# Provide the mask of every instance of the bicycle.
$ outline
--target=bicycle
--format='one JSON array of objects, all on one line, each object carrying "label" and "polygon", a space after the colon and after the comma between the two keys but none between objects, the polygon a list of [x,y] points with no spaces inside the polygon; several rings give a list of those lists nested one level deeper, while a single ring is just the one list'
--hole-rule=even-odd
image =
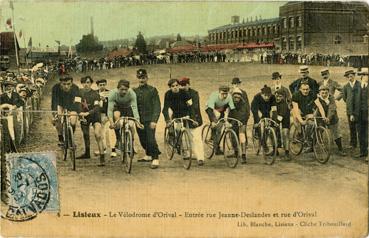
[{"label": "bicycle", "polygon": [[122,163],[123,163],[126,173],[130,174],[131,172],[132,167],[132,163],[134,155],[133,141],[132,128],[129,122],[129,121],[133,121],[136,125],[138,128],[143,129],[143,125],[136,119],[132,117],[121,117],[115,122],[115,126],[119,125],[120,140],[118,143],[118,147],[121,153],[120,154],[120,158]]},{"label": "bicycle", "polygon": [[331,141],[329,133],[327,127],[318,125],[318,119],[323,119],[323,117],[313,117],[305,119],[308,121],[313,121],[311,132],[311,135],[308,135],[306,129],[307,131],[306,125],[301,127],[301,132],[299,133],[298,129],[295,124],[292,124],[290,131],[291,140],[290,146],[290,150],[292,154],[296,156],[300,155],[304,147],[309,146],[309,142],[312,138],[312,146],[315,158],[319,163],[324,164],[329,160],[330,156],[330,149]]},{"label": "bicycle", "polygon": [[[277,144],[277,140],[275,128],[280,127],[279,123],[278,123],[273,120],[269,118],[262,118],[253,128],[252,133],[253,145],[257,155],[262,151],[265,164],[272,165],[275,161],[276,157],[278,148]],[[283,145],[283,140],[282,143]]]},{"label": "bicycle", "polygon": [[164,143],[165,147],[166,155],[169,160],[172,160],[174,156],[176,149],[178,154],[182,157],[183,165],[186,170],[190,169],[192,161],[192,143],[191,134],[188,128],[188,122],[192,122],[195,126],[199,123],[191,119],[187,116],[173,119],[168,123],[170,124],[165,127],[164,136]]},{"label": "bicycle", "polygon": [[240,156],[240,151],[241,149],[237,134],[235,132],[232,128],[232,124],[228,121],[233,121],[237,123],[240,128],[244,124],[237,119],[231,118],[221,118],[214,127],[218,127],[221,122],[223,124],[221,130],[221,134],[218,141],[214,147],[214,142],[212,137],[212,128],[211,124],[207,124],[203,126],[202,133],[202,138],[205,148],[205,158],[211,159],[215,152],[215,148],[220,146],[222,140],[223,142],[223,148],[224,158],[226,162],[228,167],[233,168],[237,166]]}]

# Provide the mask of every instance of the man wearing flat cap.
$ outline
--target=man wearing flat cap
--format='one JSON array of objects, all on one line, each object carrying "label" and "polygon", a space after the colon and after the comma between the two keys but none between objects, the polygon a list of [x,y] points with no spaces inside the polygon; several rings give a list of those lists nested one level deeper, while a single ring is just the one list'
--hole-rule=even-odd
[{"label": "man wearing flat cap", "polygon": [[315,80],[308,76],[309,74],[309,70],[308,66],[300,66],[299,70],[300,76],[300,78],[296,80],[292,83],[290,84],[289,88],[292,94],[298,92],[302,82],[304,82],[308,84],[311,92],[316,95],[318,94],[319,90],[319,86],[316,80]]},{"label": "man wearing flat cap", "polygon": [[[321,72],[322,80],[318,82],[319,87],[322,85],[327,86],[329,90],[329,94],[333,96],[337,101],[341,100],[343,96],[343,87],[336,81],[331,79],[329,70],[326,68],[325,68],[321,70]],[[337,91],[338,93],[339,94],[335,95]]]},{"label": "man wearing flat cap", "polygon": [[137,130],[141,146],[144,148],[146,155],[143,160],[148,161],[152,159],[151,169],[155,169],[159,167],[159,156],[161,153],[158,147],[155,136],[156,130],[156,125],[160,115],[161,109],[160,100],[158,92],[156,88],[148,84],[148,77],[146,69],[138,69],[136,76],[139,81],[139,86],[134,89],[137,97],[137,102],[138,110],[140,117],[140,122],[144,125],[144,129],[137,128]]},{"label": "man wearing flat cap", "polygon": [[272,82],[273,86],[271,87],[272,91],[272,94],[275,95],[275,92],[279,90],[283,95],[284,99],[287,103],[289,106],[291,103],[291,94],[288,88],[284,87],[281,82],[282,76],[279,72],[273,72],[272,75]]},{"label": "man wearing flat cap", "polygon": [[20,107],[24,104],[23,103],[18,93],[14,91],[16,84],[12,81],[4,81],[3,80],[2,85],[4,89],[3,92],[4,92],[0,97],[0,104],[2,105],[6,105],[4,104],[10,105],[14,108],[16,107]]},{"label": "man wearing flat cap", "polygon": [[346,71],[344,75],[348,80],[348,82],[343,88],[343,99],[346,104],[346,112],[348,119],[350,134],[350,149],[356,148],[357,146],[358,135],[357,126],[357,122],[359,118],[360,110],[360,102],[361,86],[360,82],[355,79],[355,73],[352,69]]},{"label": "man wearing flat cap", "polygon": [[362,68],[360,72],[357,74],[361,76],[360,104],[359,109],[360,107],[357,123],[359,135],[360,153],[355,157],[362,158],[366,158],[367,161],[368,159],[368,111],[369,101],[368,90],[368,68]]}]

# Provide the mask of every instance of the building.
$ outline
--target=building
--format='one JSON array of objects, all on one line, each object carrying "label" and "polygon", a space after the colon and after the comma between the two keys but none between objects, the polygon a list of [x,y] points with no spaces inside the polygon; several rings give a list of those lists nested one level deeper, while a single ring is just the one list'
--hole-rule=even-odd
[{"label": "building", "polygon": [[314,53],[333,54],[337,53],[347,55],[367,53],[367,44],[364,36],[369,34],[367,25],[369,22],[369,6],[363,2],[336,2],[301,1],[297,2],[288,2],[279,8],[279,17],[270,19],[252,19],[240,23],[238,16],[232,16],[230,24],[215,28],[208,31],[208,38],[209,44],[250,43],[274,43],[277,49],[283,52],[308,53]]},{"label": "building", "polygon": [[280,35],[280,45],[282,50],[293,52],[315,52],[331,54],[337,53],[344,54],[357,54],[361,52],[366,52],[366,45],[363,37],[368,31],[366,24],[369,22],[369,9],[367,3],[357,2],[302,2],[289,2],[279,8],[279,15],[281,28]]},{"label": "building", "polygon": [[240,43],[248,43],[252,42],[259,43],[274,42],[279,36],[280,24],[279,18],[265,19],[257,18],[256,16],[255,20],[250,19],[241,23],[239,21],[239,17],[232,16],[232,24],[222,26],[212,29],[208,31],[208,44],[217,44]]},{"label": "building", "polygon": [[[20,49],[17,38],[14,38],[14,33],[12,32],[0,32],[0,55],[5,56],[9,56],[10,68],[16,68],[17,66],[16,58],[16,54],[15,45],[17,48],[18,53]],[[14,43],[14,39],[16,40],[16,44]]]}]

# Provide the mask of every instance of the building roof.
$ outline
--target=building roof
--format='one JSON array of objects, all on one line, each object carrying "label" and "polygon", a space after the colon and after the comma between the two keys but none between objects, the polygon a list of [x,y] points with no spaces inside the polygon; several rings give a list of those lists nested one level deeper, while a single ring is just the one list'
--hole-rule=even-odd
[{"label": "building roof", "polygon": [[261,24],[263,24],[274,23],[279,22],[279,17],[275,18],[264,19],[250,22],[239,23],[233,24],[229,24],[217,27],[209,30],[209,32],[212,31],[220,31],[225,30],[231,28],[244,27],[253,26],[257,26]]}]

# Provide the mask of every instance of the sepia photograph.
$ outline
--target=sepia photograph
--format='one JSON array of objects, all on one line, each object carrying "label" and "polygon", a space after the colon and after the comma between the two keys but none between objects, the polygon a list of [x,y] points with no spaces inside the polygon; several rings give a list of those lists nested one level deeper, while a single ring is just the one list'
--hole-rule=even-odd
[{"label": "sepia photograph", "polygon": [[276,1],[108,0],[0,0],[0,160],[1,172],[0,233],[2,237],[348,237],[368,237],[368,176],[368,150],[369,4],[364,1]]}]

